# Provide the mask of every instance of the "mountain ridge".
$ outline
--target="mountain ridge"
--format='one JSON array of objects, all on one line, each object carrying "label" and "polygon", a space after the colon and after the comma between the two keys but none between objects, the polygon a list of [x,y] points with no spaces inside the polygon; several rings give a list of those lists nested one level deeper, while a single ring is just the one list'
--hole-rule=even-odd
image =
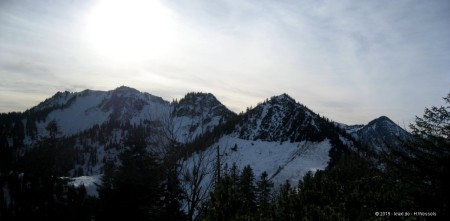
[{"label": "mountain ridge", "polygon": [[[125,86],[108,91],[84,90],[80,92],[58,92],[50,98],[22,113],[17,120],[2,128],[2,136],[7,136],[15,131],[26,131],[14,142],[20,145],[20,139],[25,146],[37,145],[39,139],[49,135],[46,128],[51,122],[56,122],[61,137],[73,140],[74,151],[80,151],[75,159],[91,159],[89,160],[74,161],[74,166],[68,176],[97,175],[101,174],[104,160],[115,159],[126,147],[126,141],[133,131],[138,130],[145,135],[144,140],[149,149],[157,149],[162,145],[172,142],[184,144],[199,140],[212,140],[205,147],[194,147],[194,151],[211,150],[219,145],[223,154],[229,155],[228,164],[239,162],[239,166],[245,166],[246,162],[256,167],[255,171],[269,170],[270,176],[279,180],[283,179],[298,180],[309,170],[324,169],[332,164],[343,152],[354,151],[361,151],[354,139],[361,141],[360,137],[384,134],[374,131],[358,134],[364,128],[373,128],[367,126],[355,127],[353,132],[349,132],[343,124],[338,124],[317,114],[285,93],[267,99],[263,102],[239,115],[230,110],[211,93],[193,92],[187,93],[182,99],[169,102],[160,97]],[[274,160],[274,164],[262,164],[255,158],[254,151],[265,163]],[[227,122],[231,122],[226,130],[215,130]],[[381,122],[394,123],[384,117],[380,117]],[[373,129],[394,127],[380,126]],[[278,151],[288,151],[285,155]]]},{"label": "mountain ridge", "polygon": [[[32,137],[46,136],[45,126],[52,121],[59,123],[61,135],[69,136],[109,121],[117,121],[122,123],[139,124],[143,121],[168,118],[167,113],[173,108],[173,116],[177,121],[175,139],[182,142],[191,141],[197,136],[207,131],[211,131],[214,127],[237,115],[220,102],[212,93],[190,92],[178,101],[169,102],[160,97],[125,86],[121,86],[113,90],[103,91],[87,89],[80,92],[58,92],[49,98],[22,113],[25,125],[29,125],[36,134]],[[318,140],[324,139],[318,133],[317,115],[304,105],[298,102],[285,92],[264,101],[253,108],[248,108],[243,116],[246,120],[239,123],[236,133],[242,138],[255,140],[260,139],[268,141],[272,140],[299,141],[306,137]],[[368,141],[369,130],[381,137],[385,137],[387,132],[375,133],[373,128],[368,128],[375,122],[386,121],[390,126],[381,127],[399,136],[406,137],[407,133],[386,116],[381,116],[365,125],[355,125],[349,126],[345,124],[337,125],[355,138],[367,144],[381,145],[380,141]],[[282,123],[277,125],[269,123],[281,119]],[[392,137],[389,142],[394,142]]]}]

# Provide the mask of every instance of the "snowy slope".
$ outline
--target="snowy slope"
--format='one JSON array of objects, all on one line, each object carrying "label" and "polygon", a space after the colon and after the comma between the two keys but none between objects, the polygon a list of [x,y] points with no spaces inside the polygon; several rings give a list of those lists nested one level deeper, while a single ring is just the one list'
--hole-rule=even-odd
[{"label": "snowy slope", "polygon": [[96,175],[92,176],[83,176],[71,178],[71,181],[68,183],[76,187],[84,186],[86,190],[86,194],[90,196],[97,197],[98,197],[97,185],[101,185],[101,175]]},{"label": "snowy slope", "polygon": [[54,108],[57,106],[51,106],[55,109],[47,115],[45,121],[37,123],[38,135],[43,136],[47,135],[45,128],[50,121],[56,121],[58,125],[61,136],[70,135],[87,129],[96,124],[100,124],[107,121],[110,113],[102,111],[98,106],[106,97],[108,93],[93,91],[86,91],[79,93],[71,93],[67,98],[69,99],[60,99],[50,102],[60,104],[60,108]]},{"label": "snowy slope", "polygon": [[314,171],[325,168],[328,164],[331,145],[328,139],[321,142],[311,142],[307,141],[297,142],[274,142],[258,140],[255,141],[247,140],[231,136],[225,136],[216,144],[211,147],[212,149],[219,145],[223,161],[230,166],[234,163],[241,169],[248,164],[253,168],[254,172],[258,177],[262,172],[266,171],[275,184],[281,184],[288,179],[292,183],[296,183],[309,171]]},{"label": "snowy slope", "polygon": [[[224,136],[216,143],[207,148],[203,151],[195,153],[182,162],[183,168],[180,177],[181,186],[187,191],[189,197],[192,192],[192,177],[198,177],[205,176],[199,183],[201,188],[197,193],[201,196],[208,196],[212,188],[215,175],[215,170],[217,163],[217,151],[218,149],[222,174],[225,170],[229,170],[234,163],[241,170],[248,165],[252,167],[255,177],[259,177],[264,171],[268,174],[270,179],[274,184],[276,188],[288,180],[291,184],[296,185],[308,171],[314,172],[318,170],[326,168],[330,159],[329,152],[332,147],[328,139],[318,142],[303,141],[301,142],[284,142],[255,140],[257,141],[243,139],[232,135]],[[182,206],[187,211],[188,204],[183,201]],[[183,179],[185,173],[190,175],[188,179]],[[196,175],[192,174],[194,170],[200,173]],[[201,197],[200,199],[206,199]]]}]

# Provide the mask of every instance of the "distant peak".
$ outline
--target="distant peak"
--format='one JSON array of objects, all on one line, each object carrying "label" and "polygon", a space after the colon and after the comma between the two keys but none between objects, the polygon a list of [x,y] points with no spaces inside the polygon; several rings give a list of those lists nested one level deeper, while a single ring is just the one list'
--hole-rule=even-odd
[{"label": "distant peak", "polygon": [[211,96],[213,97],[215,96],[210,93],[198,92],[188,92],[185,97],[207,97]]},{"label": "distant peak", "polygon": [[288,94],[284,93],[280,94],[282,95],[275,96],[276,98],[291,99],[292,99]]},{"label": "distant peak", "polygon": [[136,89],[129,87],[125,86],[121,86],[111,91],[114,97],[125,97],[134,96],[138,96],[143,93],[139,91]]},{"label": "distant peak", "polygon": [[115,91],[128,91],[139,92],[137,89],[126,86],[121,86],[117,88],[116,87]]},{"label": "distant peak", "polygon": [[186,94],[182,100],[191,101],[218,101],[216,97],[212,94],[211,93],[197,92],[190,92]]},{"label": "distant peak", "polygon": [[211,114],[215,116],[225,116],[230,117],[235,114],[225,107],[214,95],[210,93],[198,92],[189,92],[182,98],[174,103],[175,105],[175,116],[202,116],[205,114]]},{"label": "distant peak", "polygon": [[391,119],[386,116],[381,116],[379,117],[373,121],[384,121],[393,122]]},{"label": "distant peak", "polygon": [[271,100],[278,101],[290,101],[295,102],[295,100],[287,94],[285,93],[282,94],[277,96],[272,97]]},{"label": "distant peak", "polygon": [[367,126],[371,126],[377,124],[384,124],[389,123],[387,124],[392,124],[396,125],[393,121],[386,116],[381,116],[371,121],[367,124]]}]

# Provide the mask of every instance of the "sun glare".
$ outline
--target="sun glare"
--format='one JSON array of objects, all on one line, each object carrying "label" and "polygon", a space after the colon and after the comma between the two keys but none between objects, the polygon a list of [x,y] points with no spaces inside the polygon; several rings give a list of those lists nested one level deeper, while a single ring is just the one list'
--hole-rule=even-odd
[{"label": "sun glare", "polygon": [[174,20],[169,9],[156,0],[103,0],[93,7],[92,11],[88,15],[86,19],[86,36],[89,43],[96,52],[115,60],[120,61],[139,61],[164,56],[170,53],[170,49],[173,48],[175,32],[176,29]]}]

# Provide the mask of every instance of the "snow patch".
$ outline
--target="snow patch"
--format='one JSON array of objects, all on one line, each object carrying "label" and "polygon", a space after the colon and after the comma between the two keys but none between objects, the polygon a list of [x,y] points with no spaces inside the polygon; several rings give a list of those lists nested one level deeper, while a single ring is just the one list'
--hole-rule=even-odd
[{"label": "snow patch", "polygon": [[[234,162],[241,169],[247,165],[251,166],[257,178],[262,172],[266,171],[275,184],[281,184],[288,180],[296,184],[308,171],[324,170],[328,164],[329,158],[329,152],[331,145],[328,139],[321,142],[311,142],[307,141],[297,142],[283,142],[277,141],[273,142],[258,140],[255,141],[247,140],[232,136],[225,136],[215,144],[209,147],[214,149],[219,146],[223,161],[230,167]],[[211,157],[216,157],[213,153]]]},{"label": "snow patch", "polygon": [[88,196],[98,197],[97,185],[100,185],[101,183],[101,176],[103,175],[96,175],[92,176],[83,176],[70,178],[72,179],[69,183],[69,184],[74,186],[75,187],[79,187],[83,185],[85,186],[86,192]]}]

